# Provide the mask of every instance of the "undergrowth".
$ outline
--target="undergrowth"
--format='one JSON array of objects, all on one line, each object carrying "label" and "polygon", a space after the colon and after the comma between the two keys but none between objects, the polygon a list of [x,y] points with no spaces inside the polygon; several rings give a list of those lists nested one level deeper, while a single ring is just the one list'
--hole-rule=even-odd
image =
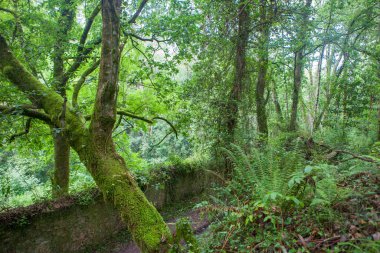
[{"label": "undergrowth", "polygon": [[200,203],[197,207],[207,211],[211,216],[212,223],[208,234],[203,235],[200,239],[204,252],[380,252],[379,235],[379,193],[378,185],[379,174],[376,166],[366,164],[362,162],[352,161],[335,165],[327,164],[325,160],[306,161],[302,152],[302,148],[295,148],[290,151],[280,145],[270,143],[264,147],[245,152],[240,146],[233,145],[223,151],[231,161],[233,165],[233,174],[230,181],[215,190],[209,201]]}]

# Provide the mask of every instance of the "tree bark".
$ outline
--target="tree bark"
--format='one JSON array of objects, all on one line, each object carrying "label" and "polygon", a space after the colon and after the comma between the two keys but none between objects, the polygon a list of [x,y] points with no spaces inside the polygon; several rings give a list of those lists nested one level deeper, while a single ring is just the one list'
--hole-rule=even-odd
[{"label": "tree bark", "polygon": [[272,93],[273,101],[273,102],[275,106],[275,110],[278,118],[278,120],[281,124],[283,121],[283,116],[281,106],[279,102],[278,96],[277,92],[276,83],[273,83]]},{"label": "tree bark", "polygon": [[[66,84],[63,80],[64,76],[64,64],[63,57],[65,50],[65,46],[69,43],[69,38],[68,34],[72,27],[75,13],[72,0],[65,0],[60,8],[60,15],[57,26],[58,28],[56,35],[56,41],[54,46],[53,59],[53,77],[54,79],[53,86],[56,92],[66,99]],[[52,136],[54,143],[54,171],[52,181],[52,195],[54,199],[68,194],[69,190],[70,156],[70,146],[65,136],[63,129],[52,130]],[[62,111],[61,116],[61,121],[65,121],[64,115],[66,111]],[[66,109],[63,104],[63,109]]]},{"label": "tree bark", "polygon": [[314,118],[317,114],[318,116],[319,102],[320,96],[321,80],[322,62],[324,57],[325,45],[324,43],[323,45],[320,54],[319,61],[318,59],[317,77],[317,89],[315,105],[314,110]]},{"label": "tree bark", "polygon": [[[103,0],[102,14],[103,18],[102,53],[99,86],[90,129],[86,129],[84,120],[63,97],[42,84],[21,65],[11,52],[4,38],[0,34],[0,71],[17,87],[28,97],[30,101],[44,109],[45,113],[49,115],[54,124],[65,131],[66,137],[70,145],[78,154],[81,160],[89,171],[107,200],[114,204],[120,213],[135,241],[143,252],[165,252],[171,241],[171,235],[167,226],[158,212],[141,191],[127,169],[124,161],[116,152],[111,136],[112,129],[116,116],[117,79],[119,56],[118,48],[119,38],[119,26],[120,0]],[[62,106],[66,104],[64,126],[61,120]]]},{"label": "tree bark", "polygon": [[244,86],[244,82],[246,79],[246,54],[248,41],[249,31],[249,14],[247,4],[245,1],[241,0],[239,3],[238,14],[238,32],[236,44],[236,52],[235,69],[235,73],[233,85],[230,94],[227,106],[226,124],[227,132],[227,144],[234,141],[235,130],[237,125],[239,104],[241,100],[241,96],[243,91]]},{"label": "tree bark", "polygon": [[377,117],[378,123],[378,130],[377,137],[377,141],[380,142],[380,100],[379,98],[377,107],[378,113]]},{"label": "tree bark", "polygon": [[306,0],[305,6],[305,10],[303,11],[300,30],[298,31],[297,38],[301,44],[298,48],[294,53],[294,75],[292,101],[291,116],[289,126],[289,131],[295,131],[297,128],[297,120],[298,110],[299,98],[301,87],[304,62],[304,51],[306,44],[307,36],[306,36],[308,28],[309,18],[309,14],[312,0]]},{"label": "tree bark", "polygon": [[303,64],[303,54],[302,50],[298,50],[300,51],[295,52],[294,57],[294,81],[293,86],[292,101],[291,116],[290,120],[289,129],[291,131],[295,131],[297,127],[297,117],[298,111],[299,95],[301,87],[302,78]]},{"label": "tree bark", "polygon": [[270,12],[266,3],[266,0],[261,0],[260,5],[260,20],[258,44],[259,50],[258,75],[258,79],[256,85],[256,112],[258,128],[258,132],[262,138],[267,139],[268,137],[268,130],[266,110],[266,105],[264,96],[267,83],[268,58],[270,30],[270,17],[268,17]]},{"label": "tree bark", "polygon": [[52,194],[53,198],[57,198],[68,194],[69,190],[69,177],[70,169],[69,171],[70,153],[70,146],[64,135],[60,133],[54,133],[53,129],[54,149],[54,159],[55,163],[54,166],[54,174],[52,180]]}]

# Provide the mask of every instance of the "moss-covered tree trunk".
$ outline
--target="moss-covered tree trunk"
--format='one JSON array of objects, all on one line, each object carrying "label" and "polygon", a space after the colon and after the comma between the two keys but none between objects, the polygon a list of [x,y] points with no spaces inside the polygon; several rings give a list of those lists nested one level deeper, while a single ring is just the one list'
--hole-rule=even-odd
[{"label": "moss-covered tree trunk", "polygon": [[[119,65],[119,17],[121,0],[102,0],[103,27],[101,64],[100,75],[95,106],[90,128],[86,127],[83,118],[74,111],[70,103],[52,89],[47,88],[28,72],[14,56],[6,43],[5,39],[0,34],[0,72],[6,77],[26,95],[32,103],[44,109],[45,113],[48,114],[54,124],[63,130],[70,145],[78,154],[80,158],[93,177],[96,183],[107,199],[116,206],[128,227],[135,241],[143,252],[167,252],[171,238],[170,231],[160,215],[155,208],[146,198],[128,171],[124,161],[116,152],[112,137],[112,128],[115,121],[117,92],[117,77]],[[65,116],[62,121],[62,111]]]}]

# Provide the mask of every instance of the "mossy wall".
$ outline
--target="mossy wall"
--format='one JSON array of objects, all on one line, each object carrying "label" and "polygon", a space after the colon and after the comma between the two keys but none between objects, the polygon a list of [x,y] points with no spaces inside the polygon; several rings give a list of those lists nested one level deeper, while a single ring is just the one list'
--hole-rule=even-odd
[{"label": "mossy wall", "polygon": [[[115,235],[125,227],[119,216],[117,211],[109,204],[105,203],[99,191],[95,189],[75,196],[66,197],[55,201],[45,202],[22,208],[13,209],[0,214],[0,253],[32,253],[80,252],[84,249],[95,245],[99,245]],[[186,199],[188,197],[201,193],[206,187],[210,185],[211,178],[205,174],[202,170],[181,172],[176,172],[175,167],[170,170],[170,177],[163,181],[158,178],[153,178],[149,184],[145,186],[145,193],[149,200],[159,209],[170,203]]]}]

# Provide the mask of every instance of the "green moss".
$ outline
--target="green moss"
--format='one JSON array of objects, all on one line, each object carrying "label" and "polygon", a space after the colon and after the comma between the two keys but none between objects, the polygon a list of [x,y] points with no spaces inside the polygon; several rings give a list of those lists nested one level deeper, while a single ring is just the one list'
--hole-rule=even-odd
[{"label": "green moss", "polygon": [[171,239],[171,233],[161,216],[155,208],[147,199],[136,183],[126,169],[123,161],[116,154],[112,155],[99,154],[96,161],[96,167],[91,171],[96,182],[107,200],[112,202],[120,212],[122,218],[126,223],[130,232],[134,240],[143,252],[160,252],[160,248],[168,244]]},{"label": "green moss", "polygon": [[[199,248],[198,243],[194,235],[190,222],[187,218],[183,218],[176,222],[176,234],[174,237],[174,244],[172,249],[171,252],[188,252],[198,253],[200,252]],[[186,242],[188,249],[185,251],[182,249],[181,242],[182,239]]]}]

